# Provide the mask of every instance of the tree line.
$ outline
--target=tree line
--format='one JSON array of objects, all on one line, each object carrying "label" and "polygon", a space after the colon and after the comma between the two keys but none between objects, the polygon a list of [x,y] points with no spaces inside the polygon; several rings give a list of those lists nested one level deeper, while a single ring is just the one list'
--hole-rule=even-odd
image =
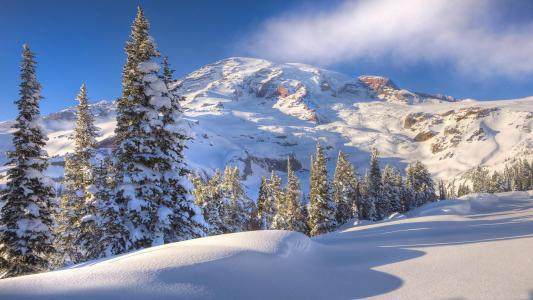
[{"label": "tree line", "polygon": [[495,193],[515,191],[525,191],[533,189],[533,162],[521,157],[517,157],[510,160],[501,171],[495,170],[491,172],[486,167],[478,166],[468,171],[463,177],[471,183],[462,182],[456,185],[455,181],[450,182],[446,188],[442,188],[449,197],[459,197],[471,193]]},{"label": "tree line", "polygon": [[273,170],[268,178],[262,177],[256,201],[251,200],[246,196],[237,167],[226,167],[225,172],[217,171],[210,179],[197,175],[192,178],[196,202],[202,209],[203,215],[208,225],[208,234],[218,234],[260,229],[265,230],[273,229],[297,231],[313,236],[330,232],[349,221],[365,220],[376,221],[384,219],[396,212],[401,213],[438,199],[433,181],[426,167],[420,162],[411,163],[405,170],[406,177],[402,177],[401,172],[388,164],[382,169],[379,163],[379,152],[375,149],[371,152],[370,168],[362,178],[341,150],[338,154],[335,170],[332,179],[328,178],[327,159],[320,143],[317,143],[316,152],[311,158],[309,196],[303,196],[299,180],[293,169],[290,157],[287,161],[287,181],[284,186],[279,175]]}]

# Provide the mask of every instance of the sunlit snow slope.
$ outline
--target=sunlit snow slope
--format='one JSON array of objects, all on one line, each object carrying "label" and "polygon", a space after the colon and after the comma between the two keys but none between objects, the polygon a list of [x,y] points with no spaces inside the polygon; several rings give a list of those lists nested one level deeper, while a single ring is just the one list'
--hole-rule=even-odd
[{"label": "sunlit snow slope", "polygon": [[401,299],[527,299],[533,295],[533,191],[486,195],[473,195],[458,199],[429,204],[412,212],[407,216],[399,216],[376,224],[348,226],[342,231],[310,239],[302,234],[283,231],[257,231],[216,236],[155,247],[105,260],[91,262],[65,270],[0,280],[0,299],[280,299],[354,299],[358,298]]},{"label": "sunlit snow slope", "polygon": [[[501,168],[507,159],[518,156],[533,157],[533,97],[517,100],[491,101],[457,100],[448,96],[417,93],[401,89],[389,79],[377,76],[361,76],[357,78],[303,64],[276,64],[265,60],[249,58],[230,58],[203,67],[176,82],[178,94],[185,96],[183,103],[188,126],[192,137],[186,155],[191,168],[209,174],[216,168],[222,168],[227,164],[238,165],[243,173],[250,196],[254,196],[261,176],[269,173],[272,169],[284,172],[286,168],[286,157],[292,157],[299,176],[303,180],[302,187],[307,189],[309,159],[317,141],[322,142],[331,159],[328,166],[332,172],[338,150],[344,150],[362,174],[367,166],[369,153],[372,147],[377,147],[384,158],[384,163],[391,163],[402,169],[410,162],[418,159],[424,162],[435,176],[449,180],[480,164],[493,168]],[[49,134],[48,152],[53,156],[64,154],[72,149],[72,141],[68,139],[74,123],[74,110],[70,108],[46,117],[43,122]],[[113,103],[101,102],[93,106],[99,125],[103,130],[101,147],[112,147],[115,111]],[[5,159],[1,153],[10,147],[10,126],[12,122],[0,122],[0,163]],[[53,177],[62,177],[61,161],[59,157],[54,159],[50,172]]]}]

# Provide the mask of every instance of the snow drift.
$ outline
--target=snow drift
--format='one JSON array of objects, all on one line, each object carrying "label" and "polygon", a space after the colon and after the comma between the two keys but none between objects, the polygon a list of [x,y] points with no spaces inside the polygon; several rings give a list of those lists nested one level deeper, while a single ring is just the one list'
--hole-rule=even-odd
[{"label": "snow drift", "polygon": [[103,260],[93,261],[58,271],[0,280],[0,299],[234,299],[338,299],[371,298],[434,299],[449,298],[490,299],[524,299],[530,297],[533,287],[533,191],[492,195],[480,194],[426,205],[404,216],[394,216],[389,220],[373,224],[346,226],[344,230],[310,239],[302,234],[283,231],[256,231],[215,236],[155,247]]}]

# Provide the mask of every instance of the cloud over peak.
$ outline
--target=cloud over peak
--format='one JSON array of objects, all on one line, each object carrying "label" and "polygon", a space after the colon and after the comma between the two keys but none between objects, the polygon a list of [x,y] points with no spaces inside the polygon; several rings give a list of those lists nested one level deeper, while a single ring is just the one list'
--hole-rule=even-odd
[{"label": "cloud over peak", "polygon": [[456,66],[458,70],[467,73],[489,74],[518,76],[533,73],[533,22],[522,24],[503,23],[495,17],[498,13],[498,5],[493,1],[455,0],[377,0],[373,1],[347,1],[326,12],[291,12],[266,21],[262,26],[247,39],[248,50],[251,54],[284,61],[302,61],[327,65],[362,59],[375,59],[388,58],[402,64],[422,62],[449,62]]}]

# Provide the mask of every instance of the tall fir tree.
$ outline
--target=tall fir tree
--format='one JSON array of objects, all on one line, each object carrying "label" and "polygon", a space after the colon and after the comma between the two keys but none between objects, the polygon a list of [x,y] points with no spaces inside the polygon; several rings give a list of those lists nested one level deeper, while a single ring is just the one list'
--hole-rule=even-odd
[{"label": "tall fir tree", "polygon": [[18,110],[18,115],[14,127],[13,140],[14,150],[8,153],[9,160],[5,166],[11,166],[7,172],[7,186],[0,200],[3,204],[0,213],[0,278],[22,275],[47,270],[54,255],[53,241],[54,237],[52,229],[53,225],[52,211],[55,205],[54,196],[54,191],[51,181],[43,174],[47,167],[47,154],[43,149],[47,139],[39,123],[40,114],[39,103],[42,98],[40,93],[41,87],[36,78],[36,64],[33,53],[28,46],[24,44],[21,67],[21,80],[19,93],[20,97],[16,102]]},{"label": "tall fir tree", "polygon": [[89,243],[87,250],[87,257],[95,258],[110,257],[122,253],[126,251],[127,240],[125,238],[127,235],[127,231],[123,221],[123,209],[115,201],[113,197],[114,181],[114,174],[111,160],[108,156],[96,155],[91,162],[92,167],[91,172],[92,180],[91,184],[87,189],[90,193],[89,201],[95,205],[97,210],[97,216],[96,221],[98,233],[94,235],[100,239],[95,243]]},{"label": "tall fir tree", "polygon": [[409,210],[411,202],[412,202],[413,193],[411,191],[405,184],[404,178],[401,175],[400,171],[396,169],[394,169],[394,177],[393,181],[395,186],[398,187],[399,191],[399,212],[406,212]]},{"label": "tall fir tree", "polygon": [[459,184],[457,191],[457,197],[461,197],[470,193],[471,193],[471,189],[470,188],[466,183],[463,182]]},{"label": "tall fir tree", "polygon": [[488,192],[489,188],[489,171],[485,168],[479,165],[471,171],[469,177],[472,182],[472,191],[475,193],[484,193]]},{"label": "tall fir tree", "polygon": [[346,158],[343,152],[339,151],[333,180],[332,184],[333,192],[332,196],[336,207],[336,220],[339,225],[345,224],[349,220],[358,215],[357,206],[359,201],[358,196],[358,182],[357,175],[354,168]]},{"label": "tall fir tree", "polygon": [[227,211],[224,215],[224,220],[226,228],[226,232],[238,232],[246,230],[250,220],[251,212],[253,208],[250,199],[247,198],[243,187],[241,181],[238,167],[233,167],[227,166],[224,171],[224,177],[222,181],[222,188],[225,206]]},{"label": "tall fir tree", "polygon": [[370,220],[378,220],[384,217],[388,209],[388,204],[382,200],[382,192],[381,171],[379,165],[379,153],[375,147],[371,153],[370,167],[368,173],[366,177],[366,196],[363,202],[364,218]]},{"label": "tall fir tree", "polygon": [[332,231],[336,229],[337,225],[335,218],[335,204],[331,198],[326,162],[326,158],[320,143],[317,143],[315,156],[311,158],[310,191],[309,225],[310,236],[314,236]]},{"label": "tall fir tree", "polygon": [[173,83],[174,79],[173,80],[173,75],[175,71],[171,68],[168,60],[168,56],[164,56],[163,59],[162,63],[163,71],[163,80],[170,92],[171,88],[171,84]]},{"label": "tall fir tree", "polygon": [[184,181],[188,172],[185,166],[183,154],[186,138],[181,125],[181,113],[178,101],[173,101],[172,97],[159,74],[160,66],[153,60],[159,56],[153,40],[148,34],[149,24],[140,7],[131,30],[130,38],[125,47],[127,58],[123,71],[122,95],[117,104],[117,126],[115,130],[117,142],[117,146],[114,152],[117,184],[116,185],[116,201],[125,208],[125,221],[129,234],[129,249],[137,249],[204,235],[205,231],[203,219],[199,209],[188,195]]},{"label": "tall fir tree", "polygon": [[401,201],[402,193],[402,184],[400,172],[396,169],[390,166],[391,165],[386,165],[382,173],[382,194],[383,200],[387,205],[387,215],[396,212],[402,212],[402,205]]},{"label": "tall fir tree", "polygon": [[281,179],[273,169],[269,178],[266,190],[266,198],[265,205],[263,210],[262,217],[265,221],[266,229],[276,229],[277,225],[275,223],[275,217],[277,214],[279,206],[283,206],[285,200],[283,191],[282,190],[282,183]]},{"label": "tall fir tree", "polygon": [[[68,265],[95,258],[94,253],[89,255],[87,249],[99,241],[99,230],[97,222],[97,205],[93,200],[93,196],[87,188],[92,185],[92,161],[96,153],[96,139],[99,130],[94,124],[94,117],[89,107],[86,86],[83,84],[77,97],[78,103],[76,124],[72,138],[74,142],[74,152],[65,157],[65,174],[63,182],[64,188],[61,200],[61,209],[57,221],[56,245],[62,254],[57,263]],[[60,262],[62,257],[64,261]]]},{"label": "tall fir tree", "polygon": [[221,234],[227,232],[225,221],[225,215],[228,209],[226,203],[223,202],[223,195],[221,187],[223,177],[221,172],[218,169],[211,178],[204,180],[201,177],[197,176],[192,180],[195,190],[196,204],[201,207],[204,218],[208,225],[208,235],[214,235]]},{"label": "tall fir tree", "polygon": [[408,166],[406,172],[406,186],[412,191],[414,196],[413,201],[411,207],[418,207],[426,203],[436,201],[436,197],[434,183],[428,170],[425,165],[420,162],[421,161],[417,161]]},{"label": "tall fir tree", "polygon": [[494,171],[491,176],[490,182],[488,188],[490,193],[495,193],[507,191],[506,190],[504,178],[499,171]]},{"label": "tall fir tree", "polygon": [[443,180],[441,179],[440,179],[438,184],[439,196],[439,201],[445,200],[447,199],[446,186]]},{"label": "tall fir tree", "polygon": [[290,157],[287,161],[287,186],[283,192],[283,196],[279,197],[281,205],[278,206],[274,220],[274,224],[273,228],[307,233],[308,231],[304,209],[301,200],[301,196],[300,183],[292,167]]},{"label": "tall fir tree", "polygon": [[[273,191],[271,182],[272,181],[263,176],[261,182],[259,190],[257,203],[258,209],[258,214],[259,228],[263,230],[271,229],[274,216],[275,212],[275,203],[273,203],[273,199],[276,198],[271,196]],[[271,179],[276,174],[272,173],[271,175]],[[278,194],[279,192],[279,186],[278,188]],[[274,182],[276,181],[274,177]]]},{"label": "tall fir tree", "polygon": [[57,254],[53,262],[54,267],[58,268],[66,265],[70,265],[78,263],[82,261],[84,256],[83,251],[79,244],[80,234],[80,227],[84,198],[83,187],[80,182],[79,177],[85,175],[81,171],[76,159],[72,153],[65,156],[65,162],[62,194],[60,198],[59,209],[55,217],[56,225],[54,229],[55,235],[54,246],[57,251]]}]

